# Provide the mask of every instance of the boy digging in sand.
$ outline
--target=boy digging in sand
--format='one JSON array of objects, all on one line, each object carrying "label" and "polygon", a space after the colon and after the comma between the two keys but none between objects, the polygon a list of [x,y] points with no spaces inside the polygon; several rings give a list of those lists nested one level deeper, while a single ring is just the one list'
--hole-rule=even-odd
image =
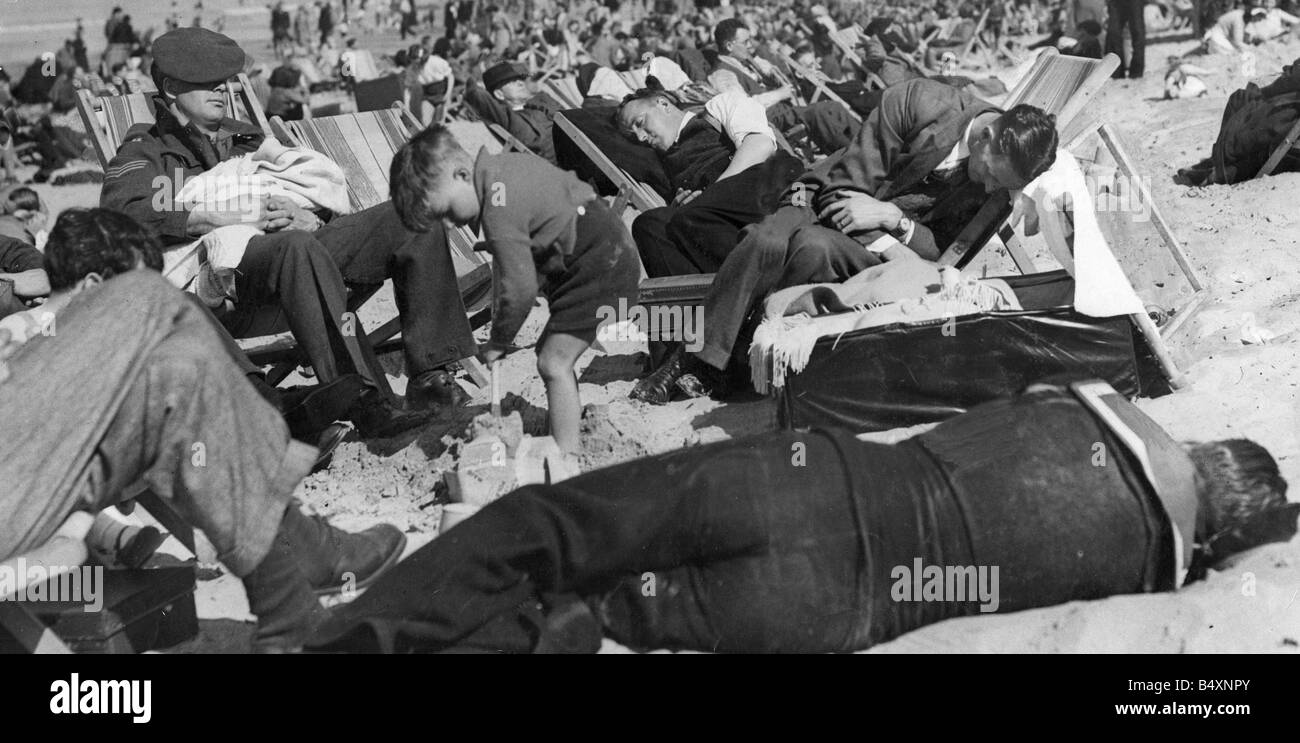
[{"label": "boy digging in sand", "polygon": [[443,218],[458,225],[481,224],[486,250],[493,255],[495,297],[490,339],[479,355],[491,366],[510,350],[510,345],[528,315],[539,291],[548,300],[550,316],[537,347],[538,371],[546,386],[551,434],[564,453],[578,453],[581,406],[574,364],[596,337],[601,321],[601,308],[635,304],[640,271],[636,250],[626,227],[584,182],[531,154],[509,153],[489,156],[485,150],[473,159],[445,127],[434,125],[417,135],[394,156],[390,176],[392,201],[403,223],[413,231],[427,231]]}]

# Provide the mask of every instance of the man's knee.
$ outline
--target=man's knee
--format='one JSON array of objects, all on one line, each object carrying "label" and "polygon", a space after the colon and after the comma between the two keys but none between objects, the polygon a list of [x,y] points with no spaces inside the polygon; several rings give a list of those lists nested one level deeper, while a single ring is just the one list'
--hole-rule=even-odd
[{"label": "man's knee", "polygon": [[634,219],[631,231],[635,243],[640,248],[644,245],[653,243],[664,238],[666,234],[673,210],[667,207],[663,207],[645,211]]}]

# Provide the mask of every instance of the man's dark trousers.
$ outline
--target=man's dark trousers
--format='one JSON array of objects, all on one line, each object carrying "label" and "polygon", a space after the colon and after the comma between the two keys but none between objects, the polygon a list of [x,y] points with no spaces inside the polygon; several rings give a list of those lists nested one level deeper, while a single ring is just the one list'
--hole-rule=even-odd
[{"label": "man's dark trousers", "polygon": [[[744,324],[755,304],[776,289],[801,284],[844,280],[880,262],[879,258],[864,247],[864,243],[837,231],[819,226],[811,209],[787,205],[782,207],[766,219],[747,228],[743,239],[719,269],[705,303],[703,348],[696,354],[700,360],[718,369],[725,369]],[[865,242],[871,242],[879,233],[865,237]]]},{"label": "man's dark trousers", "polygon": [[713,183],[689,204],[652,209],[637,217],[632,227],[632,233],[649,278],[716,272],[738,242],[741,229],[762,219],[773,211],[784,189],[806,169],[801,162],[785,153],[778,153],[767,161],[753,166],[733,176]]},{"label": "man's dark trousers", "polygon": [[[1133,78],[1141,77],[1144,73],[1145,62],[1144,58],[1145,40],[1144,0],[1109,0],[1106,45],[1106,53],[1115,53],[1120,59],[1120,63],[1113,76],[1121,79],[1126,75]],[[1131,48],[1130,55],[1126,63],[1123,51],[1123,29],[1126,25],[1129,29]]]},{"label": "man's dark trousers", "polygon": [[393,278],[408,372],[412,376],[473,354],[476,348],[460,293],[444,229],[439,227],[425,234],[410,233],[402,225],[389,201],[355,214],[339,217],[312,233],[290,230],[252,238],[239,267],[236,290],[241,307],[221,320],[237,338],[268,332],[265,315],[242,307],[279,303],[289,327],[323,382],[348,372],[367,372],[353,367],[344,346],[344,335],[362,332],[355,319],[346,318],[348,287],[360,296],[367,296],[379,288],[386,278]]}]

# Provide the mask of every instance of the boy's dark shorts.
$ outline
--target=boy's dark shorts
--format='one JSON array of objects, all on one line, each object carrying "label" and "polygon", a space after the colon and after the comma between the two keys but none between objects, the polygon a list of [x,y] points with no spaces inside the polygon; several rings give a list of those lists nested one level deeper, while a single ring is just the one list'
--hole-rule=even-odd
[{"label": "boy's dark shorts", "polygon": [[631,308],[637,304],[641,262],[627,227],[601,200],[595,199],[584,206],[585,213],[578,217],[574,251],[567,259],[564,271],[547,277],[541,292],[549,302],[550,318],[543,332],[543,337],[558,332],[576,335],[594,334],[608,313],[600,311],[603,306],[620,312],[620,299],[624,300],[623,308]]}]

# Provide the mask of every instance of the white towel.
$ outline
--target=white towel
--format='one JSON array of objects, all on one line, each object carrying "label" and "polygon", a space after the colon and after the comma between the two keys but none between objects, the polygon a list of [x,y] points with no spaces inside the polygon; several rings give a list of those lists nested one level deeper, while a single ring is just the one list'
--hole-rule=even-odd
[{"label": "white towel", "polygon": [[[1025,233],[1031,235],[1041,230],[1055,258],[1075,279],[1074,306],[1080,313],[1094,317],[1106,317],[1144,312],[1144,307],[1120,265],[1111,252],[1097,221],[1091,196],[1079,164],[1069,152],[1059,150],[1053,167],[1025,187],[1022,193],[1013,197],[1012,226],[1027,219]],[[1071,210],[1073,218],[1073,252],[1066,217],[1066,208]]]}]

